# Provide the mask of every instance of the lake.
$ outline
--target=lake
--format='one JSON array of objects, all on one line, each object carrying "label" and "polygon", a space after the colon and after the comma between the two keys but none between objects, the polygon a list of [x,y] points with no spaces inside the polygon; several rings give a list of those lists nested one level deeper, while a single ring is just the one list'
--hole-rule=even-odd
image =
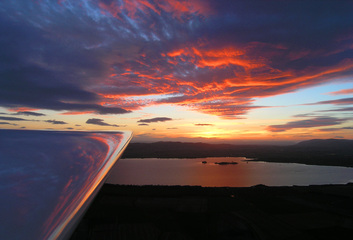
[{"label": "lake", "polygon": [[[315,185],[324,184],[344,184],[349,182],[353,182],[353,168],[309,165],[292,163],[249,162],[240,157],[219,157],[217,158],[175,159],[160,159],[156,158],[138,159],[123,159],[119,160],[112,170],[107,182],[114,184],[139,185],[196,185],[208,187],[222,187],[226,186],[233,187],[247,187],[262,184],[269,186]],[[218,165],[214,162],[232,162],[233,160],[239,164],[231,165]],[[203,164],[202,161],[207,161],[207,164]]]}]

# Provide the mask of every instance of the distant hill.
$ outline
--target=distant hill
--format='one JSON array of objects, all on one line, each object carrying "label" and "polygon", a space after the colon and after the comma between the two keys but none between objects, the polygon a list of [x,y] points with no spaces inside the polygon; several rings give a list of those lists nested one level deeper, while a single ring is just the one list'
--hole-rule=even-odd
[{"label": "distant hill", "polygon": [[315,147],[334,148],[338,148],[342,149],[347,148],[351,148],[353,152],[353,140],[339,139],[311,139],[313,140],[303,141],[293,146],[300,147]]},{"label": "distant hill", "polygon": [[217,144],[199,143],[167,142],[143,143],[130,143],[125,152],[122,158],[194,158],[217,157],[243,157],[254,158],[259,161],[295,163],[299,163],[315,165],[348,166],[353,167],[353,140],[331,139],[314,139],[305,141],[289,146],[248,145]]}]

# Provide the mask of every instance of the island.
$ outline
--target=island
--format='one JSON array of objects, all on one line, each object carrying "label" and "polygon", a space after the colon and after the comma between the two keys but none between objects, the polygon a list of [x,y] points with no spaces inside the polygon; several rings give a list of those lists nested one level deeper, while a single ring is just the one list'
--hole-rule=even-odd
[{"label": "island", "polygon": [[235,165],[239,163],[233,161],[231,162],[215,162],[215,164],[220,165]]}]

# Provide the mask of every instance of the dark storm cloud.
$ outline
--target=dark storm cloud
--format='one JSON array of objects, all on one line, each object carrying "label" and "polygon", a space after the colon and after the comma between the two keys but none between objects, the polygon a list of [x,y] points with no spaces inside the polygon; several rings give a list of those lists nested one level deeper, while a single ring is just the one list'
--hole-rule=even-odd
[{"label": "dark storm cloud", "polygon": [[149,126],[149,124],[143,123],[139,124],[137,125],[139,126]]},{"label": "dark storm cloud", "polygon": [[267,127],[267,130],[273,132],[281,132],[297,128],[310,128],[326,126],[338,125],[342,123],[346,122],[353,119],[345,118],[325,117],[318,117],[314,118],[303,120],[289,122],[285,124],[279,125],[271,125]]},{"label": "dark storm cloud", "polygon": [[53,124],[58,125],[69,124],[63,121],[51,120],[46,120],[44,122],[50,123]]},{"label": "dark storm cloud", "polygon": [[102,126],[108,126],[117,127],[121,127],[121,125],[111,124],[109,124],[103,121],[105,120],[102,119],[92,118],[90,119],[89,119],[85,122],[88,124],[90,124]]},{"label": "dark storm cloud", "polygon": [[162,122],[170,121],[174,119],[166,117],[165,117],[155,117],[157,118],[146,119],[142,119],[137,122],[147,123]]},{"label": "dark storm cloud", "polygon": [[[166,103],[191,107],[195,110],[225,118],[241,118],[256,107],[253,103],[255,98],[281,94],[324,83],[342,77],[350,77],[353,73],[353,4],[349,1],[266,1],[198,0],[182,1],[124,0],[118,1],[95,0],[91,1],[75,0],[59,1],[0,1],[0,106],[8,108],[22,107],[77,112],[92,112],[100,114],[122,114],[153,104],[162,104]],[[169,97],[149,100],[132,100],[130,98],[143,95],[165,95]]]},{"label": "dark storm cloud", "polygon": [[217,34],[216,36],[229,41],[231,39],[237,39],[238,41],[247,42],[257,41],[277,44],[278,43],[288,43],[294,47],[321,48],[323,44],[327,44],[339,34],[346,34],[351,25],[353,18],[351,14],[352,7],[352,3],[348,1],[343,1],[339,4],[335,1],[326,0],[318,2],[316,1],[305,1],[305,2],[289,0],[290,1],[275,1],[277,0],[263,1],[259,0],[253,1],[239,0],[241,1],[223,0],[218,1],[211,1],[219,14],[215,15],[208,23],[204,25],[204,31],[208,33]]},{"label": "dark storm cloud", "polygon": [[[90,25],[88,16],[81,16],[75,15],[66,10],[60,13],[57,12],[57,3],[34,3],[30,1],[23,4],[14,2],[10,3],[1,3],[0,8],[3,12],[0,16],[0,49],[1,53],[0,90],[0,104],[5,107],[14,107],[22,106],[43,109],[77,111],[93,111],[100,114],[118,114],[130,112],[116,105],[108,107],[100,105],[100,96],[91,91],[85,90],[85,86],[93,84],[99,77],[104,77],[105,68],[101,58],[97,57],[98,51],[89,51],[84,47],[90,45],[97,41],[94,34],[90,37],[95,27]],[[14,22],[13,11],[21,13]],[[48,9],[41,8],[41,4],[47,4]]]}]

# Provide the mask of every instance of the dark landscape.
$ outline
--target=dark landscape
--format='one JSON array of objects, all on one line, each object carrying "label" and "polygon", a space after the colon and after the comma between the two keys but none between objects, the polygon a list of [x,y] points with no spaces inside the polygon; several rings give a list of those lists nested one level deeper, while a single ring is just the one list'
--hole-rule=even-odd
[{"label": "dark landscape", "polygon": [[342,166],[353,167],[353,140],[333,139],[320,140],[316,139],[307,141],[300,142],[294,145],[286,146],[264,145],[243,145],[221,144],[192,143],[172,142],[140,143],[131,143],[127,148],[122,158],[194,158],[217,157],[244,157],[251,158],[255,161],[277,162],[288,163],[299,163],[313,165]]},{"label": "dark landscape", "polygon": [[278,239],[295,240],[317,239],[324,240],[341,239],[350,239],[353,235],[353,184],[339,185],[276,187],[268,187],[261,185],[245,188],[234,188],[222,187],[214,188],[194,186],[134,186],[112,185],[105,184],[76,230],[71,240],[86,239],[93,240],[97,239],[152,240],[183,240],[187,239],[192,240],[217,239],[221,240],[236,239],[250,240],[255,239],[267,239],[274,240]]}]

